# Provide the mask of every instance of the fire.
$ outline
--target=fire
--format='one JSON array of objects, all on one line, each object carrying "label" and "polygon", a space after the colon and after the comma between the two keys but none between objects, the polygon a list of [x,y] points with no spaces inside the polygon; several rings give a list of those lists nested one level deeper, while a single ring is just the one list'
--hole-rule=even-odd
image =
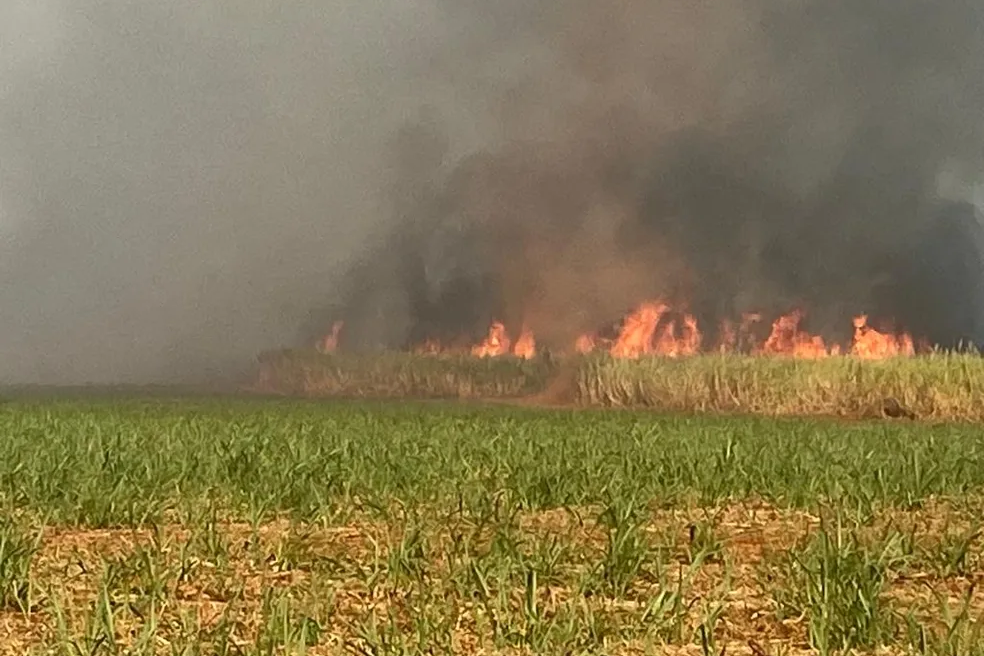
[{"label": "fire", "polygon": [[695,355],[699,350],[702,339],[702,335],[697,327],[696,319],[690,315],[684,315],[682,335],[677,337],[677,325],[676,321],[668,323],[661,329],[657,338],[654,352],[659,355],[674,357]]},{"label": "fire", "polygon": [[[615,358],[638,358],[645,355],[672,357],[692,356],[701,352],[703,336],[693,315],[683,313],[681,321],[667,320],[672,308],[664,302],[656,300],[642,303],[624,319],[621,329],[607,350]],[[798,308],[774,319],[770,333],[763,343],[754,346],[751,328],[763,319],[760,313],[744,313],[738,327],[728,320],[722,323],[716,350],[725,353],[748,349],[754,354],[812,359],[841,355],[843,349],[837,344],[828,345],[822,337],[803,330],[801,324],[807,314]],[[863,315],[854,319],[855,335],[849,353],[859,358],[873,359],[902,355],[915,355],[912,336],[880,333],[867,325],[867,316]],[[494,322],[485,341],[472,349],[473,354],[488,357],[511,354],[527,359],[536,354],[534,334],[525,326],[513,347],[502,323]],[[592,334],[581,334],[574,342],[574,352],[584,354],[594,352],[608,342]]]},{"label": "fire", "polygon": [[882,359],[901,355],[910,356],[915,353],[912,337],[906,333],[897,336],[880,332],[868,326],[868,315],[861,315],[854,318],[854,340],[851,350],[851,354],[862,359]]},{"label": "fire", "polygon": [[680,343],[680,355],[688,356],[697,354],[700,349],[703,337],[698,327],[696,318],[688,314],[683,317],[683,333]]},{"label": "fire", "polygon": [[662,316],[669,310],[669,306],[660,302],[649,302],[643,304],[625,319],[623,327],[610,352],[614,357],[627,358],[636,358],[653,352],[653,337]]},{"label": "fire", "polygon": [[323,337],[319,342],[316,348],[322,353],[328,354],[333,353],[337,350],[339,341],[340,334],[344,326],[344,322],[339,320],[334,322],[330,333]]},{"label": "fire", "polygon": [[800,310],[795,310],[785,315],[782,315],[773,322],[771,332],[761,350],[762,353],[776,355],[788,355],[800,358],[821,358],[831,355],[821,337],[804,332],[799,329],[799,325],[806,314]]},{"label": "fire", "polygon": [[536,353],[536,344],[534,334],[528,327],[524,326],[516,343],[513,349],[513,354],[518,357],[528,359],[535,357]]},{"label": "fire", "polygon": [[507,334],[505,326],[501,322],[495,321],[490,327],[486,339],[481,343],[472,348],[472,354],[477,357],[498,357],[508,354],[511,343]]},{"label": "fire", "polygon": [[[609,350],[610,355],[619,358],[636,358],[649,354],[671,357],[691,356],[699,353],[703,342],[703,335],[694,316],[689,314],[683,314],[679,323],[675,320],[666,320],[671,309],[669,305],[661,301],[651,301],[642,304],[625,318],[622,327]],[[601,340],[596,335],[586,334],[578,337],[575,343],[575,351],[582,354],[589,353],[597,349]],[[734,339],[725,334],[719,347],[723,352],[734,348]],[[728,327],[723,325],[722,330],[727,334]]]},{"label": "fire", "polygon": [[511,354],[521,358],[529,359],[536,355],[535,337],[532,331],[524,327],[514,345],[510,339],[505,326],[502,322],[494,321],[490,327],[486,340],[470,349],[473,356],[480,357],[498,357]]},{"label": "fire", "polygon": [[[693,314],[674,312],[670,305],[660,300],[651,300],[641,304],[626,316],[614,340],[590,333],[579,335],[572,345],[574,352],[582,355],[602,350],[617,358],[637,358],[647,355],[670,357],[692,356],[702,352],[704,337]],[[739,352],[760,355],[813,359],[842,355],[841,347],[836,344],[828,345],[821,336],[812,334],[802,329],[805,312],[797,309],[774,319],[768,337],[761,341],[755,339],[751,328],[763,319],[759,313],[744,313],[737,327],[732,321],[723,321],[713,348],[722,353]],[[912,337],[906,333],[898,334],[882,333],[869,326],[867,314],[854,317],[854,336],[851,345],[844,353],[863,359],[879,359],[897,356],[913,356],[916,351]],[[527,359],[537,356],[537,344],[533,330],[525,324],[513,341],[504,323],[493,321],[484,340],[470,349],[472,356],[481,358],[511,356]],[[344,322],[336,321],[329,334],[319,341],[318,348],[322,353],[333,353],[337,348]],[[414,348],[414,353],[436,355],[453,351],[435,340],[428,340]]]}]

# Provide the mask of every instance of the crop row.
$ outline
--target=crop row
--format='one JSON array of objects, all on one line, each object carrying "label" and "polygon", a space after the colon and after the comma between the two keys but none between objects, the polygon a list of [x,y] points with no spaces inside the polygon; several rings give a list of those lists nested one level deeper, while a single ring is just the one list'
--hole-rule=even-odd
[{"label": "crop row", "polygon": [[10,396],[0,411],[0,654],[466,654],[778,654],[783,653],[984,654],[984,608],[974,584],[984,576],[981,523],[984,482],[984,435],[972,425],[751,417],[681,416],[433,403],[262,399],[176,398],[157,394],[127,398]]},{"label": "crop row", "polygon": [[210,499],[237,510],[241,518],[262,511],[285,511],[306,518],[331,517],[348,509],[432,501],[466,509],[485,506],[491,497],[526,508],[596,505],[623,491],[664,504],[694,497],[715,503],[734,498],[759,497],[786,507],[843,499],[856,508],[912,505],[940,495],[953,496],[984,488],[984,435],[973,425],[722,416],[657,416],[643,411],[607,412],[433,403],[272,400],[156,400],[13,401],[0,406],[0,506],[26,510],[64,524],[103,527],[161,521]]},{"label": "crop row", "polygon": [[491,503],[480,513],[455,513],[451,507],[404,506],[326,526],[257,515],[248,522],[231,522],[206,503],[178,523],[102,531],[68,530],[9,520],[0,521],[0,654],[73,654],[150,656],[160,654],[533,654],[558,655],[678,653],[714,654],[855,653],[950,655],[984,655],[981,604],[972,582],[984,574],[978,518],[972,510],[937,505],[859,522],[844,512],[784,512],[756,503],[662,511],[625,495],[599,507],[572,507],[560,512],[533,512]]}]

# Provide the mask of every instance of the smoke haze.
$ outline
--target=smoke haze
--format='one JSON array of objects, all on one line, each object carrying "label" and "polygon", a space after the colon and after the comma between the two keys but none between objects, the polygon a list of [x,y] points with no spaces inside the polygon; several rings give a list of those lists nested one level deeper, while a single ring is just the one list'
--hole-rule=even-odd
[{"label": "smoke haze", "polygon": [[[403,230],[373,261],[385,265],[355,271],[351,303],[331,310],[349,319],[348,345],[370,347],[433,336],[451,340],[464,329],[476,338],[493,317],[505,320],[514,334],[524,322],[549,345],[569,344],[578,332],[594,329],[646,298],[663,296],[695,312],[704,327],[751,309],[782,313],[798,306],[808,310],[811,328],[840,340],[850,335],[852,315],[865,311],[944,345],[984,337],[980,222],[968,200],[981,171],[984,44],[981,6],[961,0],[944,6],[924,1],[840,0],[597,3],[572,1],[552,4],[537,24],[538,43],[550,47],[528,60],[524,76],[494,103],[503,142],[450,167],[416,214],[422,227]],[[426,123],[419,132],[435,134]]]},{"label": "smoke haze", "polygon": [[0,378],[19,382],[142,381],[198,377],[249,362],[258,350],[291,338],[310,307],[331,293],[332,276],[360,249],[368,232],[384,217],[377,206],[388,175],[380,141],[419,102],[430,37],[439,39],[444,26],[425,5],[383,0],[371,2],[169,2],[13,0],[0,7],[0,198],[3,244],[0,254]]},{"label": "smoke haze", "polygon": [[967,199],[983,167],[984,44],[980,3],[885,0],[552,1],[351,0],[152,3],[120,0],[7,0],[0,12],[0,379],[12,382],[122,382],[192,380],[234,372],[262,349],[312,339],[341,315],[347,322],[344,338],[352,347],[400,346],[418,338],[481,331],[492,316],[530,324],[545,342],[562,342],[657,293],[686,302],[704,319],[760,307],[806,306],[819,329],[833,330],[861,308],[917,326],[921,316],[962,308],[919,329],[945,339],[981,335],[980,251],[971,242],[977,218],[939,204],[941,175],[950,194]]}]

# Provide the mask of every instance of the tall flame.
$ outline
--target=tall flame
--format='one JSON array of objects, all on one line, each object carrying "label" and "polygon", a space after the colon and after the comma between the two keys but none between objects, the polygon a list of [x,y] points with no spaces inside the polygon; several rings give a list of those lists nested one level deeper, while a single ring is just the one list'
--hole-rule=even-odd
[{"label": "tall flame", "polygon": [[653,352],[659,355],[673,357],[694,355],[698,352],[703,337],[697,327],[696,319],[691,315],[684,315],[682,335],[677,338],[677,325],[675,321],[665,324],[659,332]]},{"label": "tall flame", "polygon": [[625,319],[622,330],[611,349],[611,353],[614,357],[625,358],[636,358],[653,352],[653,337],[662,316],[669,310],[669,306],[661,302],[648,302],[641,305]]},{"label": "tall flame", "polygon": [[533,332],[528,327],[524,326],[518,339],[513,349],[513,354],[518,357],[528,359],[535,357],[536,353],[536,344]]}]

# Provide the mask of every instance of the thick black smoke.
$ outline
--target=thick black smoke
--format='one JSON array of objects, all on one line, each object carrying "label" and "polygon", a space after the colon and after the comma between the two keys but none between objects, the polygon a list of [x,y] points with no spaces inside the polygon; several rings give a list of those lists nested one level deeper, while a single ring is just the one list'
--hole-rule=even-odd
[{"label": "thick black smoke", "polygon": [[640,300],[661,295],[694,310],[706,327],[749,310],[776,312],[805,307],[810,328],[840,340],[850,336],[852,315],[867,311],[878,323],[906,329],[935,343],[984,342],[984,239],[971,195],[984,166],[984,7],[968,0],[940,3],[918,0],[838,0],[594,3],[573,1],[557,3],[530,23],[543,52],[531,57],[525,78],[505,91],[495,108],[502,143],[460,161],[439,158],[444,137],[438,120],[416,121],[394,145],[408,190],[392,199],[397,229],[350,275],[350,299],[319,314],[311,327],[323,325],[329,315],[347,319],[346,344],[353,347],[398,346],[428,338],[476,337],[494,316],[516,329],[524,321],[548,344],[568,344],[576,333],[608,323]]}]

